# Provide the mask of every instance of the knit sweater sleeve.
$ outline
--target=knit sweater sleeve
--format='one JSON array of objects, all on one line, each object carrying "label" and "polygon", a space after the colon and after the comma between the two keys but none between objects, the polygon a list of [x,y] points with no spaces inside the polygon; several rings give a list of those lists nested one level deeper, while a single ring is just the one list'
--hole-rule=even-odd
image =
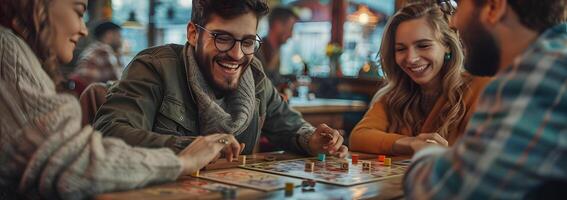
[{"label": "knit sweater sleeve", "polygon": [[351,134],[349,139],[350,143],[349,148],[354,151],[377,154],[395,154],[392,150],[395,142],[400,139],[408,136],[402,133],[392,133],[387,131],[389,124],[388,118],[381,101],[377,101],[367,112],[360,122],[356,125]]},{"label": "knit sweater sleeve", "polygon": [[181,163],[170,149],[152,149],[134,148],[117,139],[102,138],[101,134],[90,127],[81,127],[81,111],[77,100],[70,95],[56,94],[51,81],[38,64],[37,59],[23,41],[12,34],[6,33],[4,28],[0,33],[0,57],[4,58],[0,61],[0,124],[0,182],[0,186],[10,188],[34,198],[57,199],[84,199],[100,193],[138,188],[151,184],[175,180],[181,172]]}]

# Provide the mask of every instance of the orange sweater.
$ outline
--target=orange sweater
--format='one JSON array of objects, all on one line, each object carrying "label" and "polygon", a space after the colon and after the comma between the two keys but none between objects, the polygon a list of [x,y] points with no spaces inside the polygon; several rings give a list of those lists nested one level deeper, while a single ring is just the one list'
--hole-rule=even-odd
[{"label": "orange sweater", "polygon": [[[377,154],[394,154],[392,151],[394,143],[399,139],[412,135],[407,128],[398,133],[390,133],[386,131],[389,125],[387,114],[384,109],[384,105],[381,101],[377,101],[368,111],[360,122],[356,126],[353,130],[350,136],[350,144],[349,148],[354,151]],[[465,115],[463,119],[458,125],[456,130],[450,130],[447,140],[451,146],[457,140],[459,136],[463,134],[467,124],[475,109],[477,100],[487,84],[492,79],[486,78],[474,77],[471,82],[471,87],[464,93],[464,98],[466,109]],[[421,128],[421,133],[429,133],[436,132],[438,126],[438,117],[441,107],[448,102],[445,98],[439,98],[424,122]]]}]

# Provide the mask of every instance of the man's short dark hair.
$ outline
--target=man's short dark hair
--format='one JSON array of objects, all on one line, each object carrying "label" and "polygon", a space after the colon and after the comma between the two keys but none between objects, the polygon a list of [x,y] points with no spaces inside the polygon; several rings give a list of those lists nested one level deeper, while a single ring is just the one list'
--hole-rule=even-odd
[{"label": "man's short dark hair", "polygon": [[[531,29],[541,33],[547,29],[564,22],[567,20],[566,17],[567,1],[563,0],[506,0],[511,7],[517,14],[522,24],[527,27]],[[476,0],[476,5],[480,6],[485,4],[487,0]]]},{"label": "man's short dark hair", "polygon": [[191,22],[204,26],[208,21],[211,15],[214,14],[220,15],[219,16],[224,19],[229,19],[249,12],[253,12],[258,19],[268,13],[269,9],[267,4],[265,0],[193,0],[192,14],[191,18]]},{"label": "man's short dark hair", "polygon": [[284,22],[290,19],[291,18],[293,18],[297,20],[299,19],[298,15],[295,14],[290,8],[282,7],[277,7],[273,9],[272,10],[269,15],[268,20],[269,25],[271,26],[275,21],[279,21]]},{"label": "man's short dark hair", "polygon": [[93,32],[96,39],[100,40],[105,34],[106,33],[110,31],[120,31],[121,29],[122,28],[118,25],[112,22],[102,22],[95,27]]}]

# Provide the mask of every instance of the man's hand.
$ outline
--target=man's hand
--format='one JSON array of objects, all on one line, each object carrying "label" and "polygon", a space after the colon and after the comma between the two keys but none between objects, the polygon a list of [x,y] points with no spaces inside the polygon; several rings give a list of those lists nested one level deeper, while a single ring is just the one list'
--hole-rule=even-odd
[{"label": "man's hand", "polygon": [[348,153],[348,149],[346,146],[342,145],[344,140],[340,132],[336,130],[331,128],[325,124],[320,124],[317,128],[312,136],[309,140],[309,147],[312,153],[316,154],[321,153],[325,153],[342,158],[346,157]]}]

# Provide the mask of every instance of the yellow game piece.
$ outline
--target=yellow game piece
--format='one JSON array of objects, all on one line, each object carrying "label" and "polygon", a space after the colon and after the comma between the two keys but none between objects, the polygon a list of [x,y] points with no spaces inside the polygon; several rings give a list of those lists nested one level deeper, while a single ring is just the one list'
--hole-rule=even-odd
[{"label": "yellow game piece", "polygon": [[246,155],[242,155],[241,158],[241,164],[242,166],[246,165]]},{"label": "yellow game piece", "polygon": [[199,176],[199,170],[196,171],[191,174],[191,175],[197,177]]},{"label": "yellow game piece", "polygon": [[385,158],[383,164],[383,165],[387,166],[391,166],[391,158]]},{"label": "yellow game piece", "polygon": [[314,162],[311,162],[309,161],[305,163],[305,171],[309,172],[313,172],[314,170]]},{"label": "yellow game piece", "polygon": [[293,191],[294,187],[294,183],[290,182],[287,182],[285,185],[285,190],[288,191]]},{"label": "yellow game piece", "polygon": [[286,183],[285,184],[285,195],[288,196],[289,196],[293,195],[294,185],[294,183],[288,182]]}]

